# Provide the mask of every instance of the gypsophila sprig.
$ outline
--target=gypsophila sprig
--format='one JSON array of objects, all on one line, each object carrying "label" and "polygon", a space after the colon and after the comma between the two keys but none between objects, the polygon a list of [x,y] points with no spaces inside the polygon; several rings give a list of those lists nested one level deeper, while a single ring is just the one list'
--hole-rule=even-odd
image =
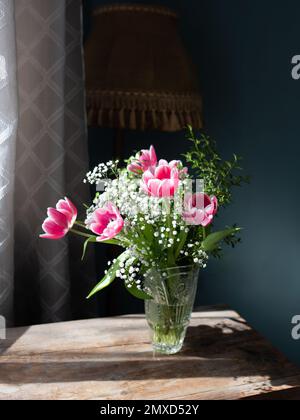
[{"label": "gypsophila sprig", "polygon": [[105,163],[101,163],[96,166],[93,170],[88,172],[86,175],[86,177],[83,181],[84,183],[97,184],[101,181],[104,180],[114,178],[119,175],[118,174],[118,168],[119,162],[118,160],[112,161],[112,160]]}]

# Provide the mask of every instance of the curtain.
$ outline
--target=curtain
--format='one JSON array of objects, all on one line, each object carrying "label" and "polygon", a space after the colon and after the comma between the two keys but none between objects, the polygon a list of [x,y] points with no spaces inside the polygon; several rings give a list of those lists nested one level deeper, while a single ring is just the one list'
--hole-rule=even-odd
[{"label": "curtain", "polygon": [[13,299],[14,289],[13,268],[14,264],[13,257],[13,248],[14,244],[13,231],[14,222],[13,215],[13,201],[14,179],[16,135],[17,123],[17,99],[16,76],[16,58],[14,16],[14,2],[10,0],[1,0],[0,3],[0,314],[5,317],[11,322],[13,318]]},{"label": "curtain", "polygon": [[[14,276],[12,272],[12,251],[6,264],[9,277],[7,281],[11,296],[6,299],[6,304],[15,316],[15,325],[25,325],[43,322],[50,322],[94,316],[98,313],[94,301],[86,301],[85,296],[95,282],[92,251],[85,263],[81,263],[82,240],[78,238],[66,238],[60,241],[48,241],[39,239],[41,224],[46,214],[46,207],[55,206],[58,199],[66,195],[79,207],[80,203],[90,201],[89,192],[81,181],[88,168],[87,140],[85,114],[82,54],[81,0],[16,0],[15,5],[15,23],[18,97],[19,107],[18,111],[19,117],[16,145],[16,159],[11,149],[6,165],[15,165],[14,210],[5,209],[1,199],[0,206],[1,212],[14,218],[15,225],[14,238]],[[8,233],[12,236],[12,224],[8,225],[4,219]],[[11,203],[11,197],[6,196],[7,203]],[[14,116],[5,115],[11,122]],[[10,0],[4,3],[14,3]],[[10,46],[12,40],[7,40]]]}]

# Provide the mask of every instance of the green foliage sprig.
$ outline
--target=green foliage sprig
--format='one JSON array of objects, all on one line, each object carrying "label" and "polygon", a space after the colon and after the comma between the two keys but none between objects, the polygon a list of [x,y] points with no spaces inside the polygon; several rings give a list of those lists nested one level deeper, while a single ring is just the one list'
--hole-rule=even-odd
[{"label": "green foliage sprig", "polygon": [[195,171],[196,178],[203,180],[205,184],[205,192],[209,195],[214,195],[218,198],[219,206],[224,207],[232,202],[232,187],[240,187],[244,183],[249,183],[249,177],[237,173],[244,169],[240,165],[242,158],[234,154],[231,160],[223,160],[217,151],[216,142],[208,136],[202,133],[199,138],[196,137],[191,126],[188,126],[188,139],[193,142],[193,147],[188,153],[184,154],[185,159]]},{"label": "green foliage sprig", "polygon": [[[205,192],[209,195],[215,195],[218,199],[219,207],[227,207],[232,201],[232,191],[233,187],[240,187],[245,183],[251,182],[249,176],[239,174],[243,169],[241,165],[242,158],[234,154],[230,160],[223,160],[217,149],[216,142],[208,136],[202,133],[199,138],[195,135],[191,126],[188,126],[188,139],[194,144],[188,153],[184,154],[186,160],[194,170],[197,178],[203,180]],[[234,247],[242,241],[238,234],[240,230],[235,223],[228,231],[231,233],[223,238],[226,245]],[[222,248],[219,241],[217,245],[210,253],[217,258],[222,258]]]}]

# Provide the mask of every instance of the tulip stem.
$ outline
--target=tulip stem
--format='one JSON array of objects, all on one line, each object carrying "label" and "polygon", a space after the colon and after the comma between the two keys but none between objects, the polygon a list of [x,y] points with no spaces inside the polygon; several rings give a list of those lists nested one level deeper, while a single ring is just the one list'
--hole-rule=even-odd
[{"label": "tulip stem", "polygon": [[71,230],[70,228],[70,232],[74,233],[81,236],[88,238],[90,238],[93,236],[86,233],[80,231],[76,229],[72,228]]},{"label": "tulip stem", "polygon": [[75,225],[77,225],[86,229],[86,225],[82,222],[79,221],[75,221]]}]

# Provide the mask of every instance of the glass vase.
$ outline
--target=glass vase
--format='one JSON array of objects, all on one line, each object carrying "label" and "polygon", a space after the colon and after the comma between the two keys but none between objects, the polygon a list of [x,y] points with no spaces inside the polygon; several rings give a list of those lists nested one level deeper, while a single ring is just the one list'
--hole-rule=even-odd
[{"label": "glass vase", "polygon": [[199,267],[195,266],[180,266],[161,270],[153,268],[148,272],[145,280],[145,284],[147,291],[153,298],[145,301],[145,312],[147,321],[151,331],[151,338],[154,351],[163,354],[173,354],[178,353],[181,349],[184,341],[194,304],[197,287],[199,272]]}]

